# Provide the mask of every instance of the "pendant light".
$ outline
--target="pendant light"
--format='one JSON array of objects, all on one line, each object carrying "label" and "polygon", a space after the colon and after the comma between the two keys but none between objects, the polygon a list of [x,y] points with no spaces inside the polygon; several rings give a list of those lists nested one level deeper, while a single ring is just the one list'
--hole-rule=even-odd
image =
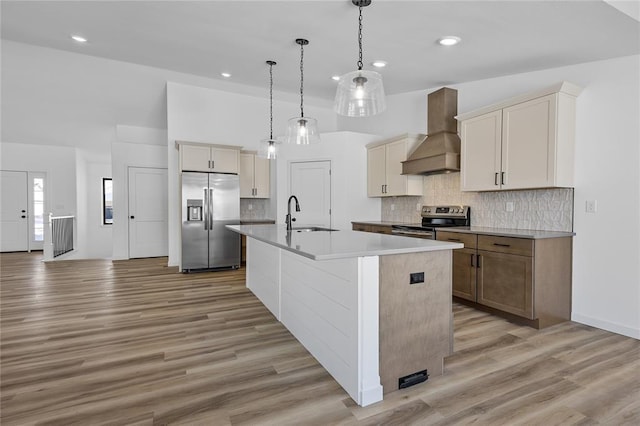
[{"label": "pendant light", "polygon": [[280,142],[273,138],[273,66],[276,65],[276,61],[268,60],[265,64],[269,65],[270,87],[269,95],[270,103],[270,135],[268,139],[262,140],[260,144],[260,148],[257,155],[261,158],[265,158],[271,160],[275,160],[277,156],[277,152],[276,145]]},{"label": "pendant light", "polygon": [[286,142],[289,144],[305,145],[320,142],[320,138],[317,126],[317,120],[313,118],[305,117],[303,107],[303,68],[304,46],[309,44],[309,41],[305,39],[296,39],[295,42],[299,45],[301,50],[300,63],[300,71],[301,75],[300,84],[300,117],[291,118],[288,123]]},{"label": "pendant light", "polygon": [[363,117],[375,115],[384,111],[386,107],[384,89],[381,75],[374,71],[363,70],[362,37],[362,8],[370,5],[372,0],[352,0],[352,4],[359,7],[359,19],[358,36],[359,52],[358,69],[340,77],[336,94],[334,106],[335,112],[343,116],[356,117]]}]

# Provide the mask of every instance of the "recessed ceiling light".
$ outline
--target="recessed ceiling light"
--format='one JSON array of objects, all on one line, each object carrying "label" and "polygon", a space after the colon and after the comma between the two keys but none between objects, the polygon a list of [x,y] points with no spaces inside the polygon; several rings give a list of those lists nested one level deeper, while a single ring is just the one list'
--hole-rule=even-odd
[{"label": "recessed ceiling light", "polygon": [[338,81],[340,80],[340,76],[338,75],[333,75],[331,78],[333,79],[331,80]]},{"label": "recessed ceiling light", "polygon": [[71,38],[75,41],[80,43],[84,43],[88,41],[87,39],[81,36],[77,35],[71,35]]},{"label": "recessed ceiling light", "polygon": [[385,67],[387,64],[387,62],[386,61],[378,60],[373,62],[372,63],[372,64],[374,67],[381,68]]},{"label": "recessed ceiling light", "polygon": [[437,40],[440,45],[447,46],[452,46],[458,44],[461,40],[459,37],[455,36],[445,36]]},{"label": "recessed ceiling light", "polygon": [[222,72],[221,75],[222,77],[227,78],[231,77],[231,74],[226,72]]}]

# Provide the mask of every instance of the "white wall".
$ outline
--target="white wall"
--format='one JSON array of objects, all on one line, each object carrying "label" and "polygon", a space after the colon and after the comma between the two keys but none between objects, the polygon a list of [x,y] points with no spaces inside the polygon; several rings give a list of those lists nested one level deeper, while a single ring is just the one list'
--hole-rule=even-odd
[{"label": "white wall", "polygon": [[[640,56],[626,57],[449,86],[458,89],[459,113],[466,112],[504,99],[548,86],[562,80],[573,82],[585,88],[577,102],[576,146],[575,157],[575,198],[573,284],[573,320],[640,339],[640,221],[638,212],[640,207],[639,143],[640,139]],[[339,128],[360,131],[379,129],[385,137],[411,130],[420,130],[426,121],[426,95],[438,87],[427,90],[389,96],[388,110],[380,117],[350,121],[341,118]],[[586,200],[598,200],[597,214],[587,214],[584,207]],[[406,117],[419,110],[419,115],[408,125]]]},{"label": "white wall", "polygon": [[[176,140],[240,146],[250,150],[258,150],[259,141],[269,136],[269,109],[268,90],[265,88],[265,97],[261,97],[193,86],[171,82],[167,82],[167,113],[169,184],[169,266],[179,265],[180,253],[180,211],[178,183],[178,151],[174,148]],[[299,103],[277,99],[274,92],[274,136],[285,133],[287,119],[299,116]],[[305,115],[317,119],[320,130],[324,132],[336,130],[336,115],[330,107],[305,105]]]},{"label": "white wall", "polygon": [[382,139],[378,135],[348,132],[321,133],[321,143],[307,146],[288,145],[284,144],[279,147],[280,151],[277,163],[277,179],[278,183],[276,223],[283,223],[287,210],[287,199],[291,195],[289,190],[290,180],[290,163],[294,161],[315,160],[330,160],[332,169],[331,184],[332,228],[351,230],[351,221],[356,220],[373,221],[380,220],[381,216],[380,198],[367,198],[367,163],[366,144]]}]

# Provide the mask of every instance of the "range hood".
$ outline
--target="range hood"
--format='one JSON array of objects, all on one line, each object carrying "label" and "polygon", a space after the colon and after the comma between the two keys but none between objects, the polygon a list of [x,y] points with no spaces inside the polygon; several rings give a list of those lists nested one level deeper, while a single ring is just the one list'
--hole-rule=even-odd
[{"label": "range hood", "polygon": [[460,139],[457,133],[457,120],[453,117],[457,116],[457,90],[445,87],[428,94],[428,111],[427,136],[422,142],[409,156],[407,160],[402,162],[402,175],[426,175],[456,172],[460,170]]}]

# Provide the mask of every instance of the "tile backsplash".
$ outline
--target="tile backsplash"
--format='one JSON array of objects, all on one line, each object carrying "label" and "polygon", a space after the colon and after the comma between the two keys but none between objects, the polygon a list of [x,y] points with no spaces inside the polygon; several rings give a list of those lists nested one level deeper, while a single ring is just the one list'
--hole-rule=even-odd
[{"label": "tile backsplash", "polygon": [[240,220],[253,220],[272,219],[269,214],[270,199],[250,199],[240,198]]},{"label": "tile backsplash", "polygon": [[[382,220],[415,223],[420,222],[421,216],[415,205],[469,205],[471,209],[471,222],[473,226],[561,231],[573,231],[573,215],[574,193],[572,188],[561,188],[494,192],[460,192],[460,173],[424,176],[424,197],[391,197],[382,199]],[[513,211],[507,211],[507,203],[513,203]]]}]

